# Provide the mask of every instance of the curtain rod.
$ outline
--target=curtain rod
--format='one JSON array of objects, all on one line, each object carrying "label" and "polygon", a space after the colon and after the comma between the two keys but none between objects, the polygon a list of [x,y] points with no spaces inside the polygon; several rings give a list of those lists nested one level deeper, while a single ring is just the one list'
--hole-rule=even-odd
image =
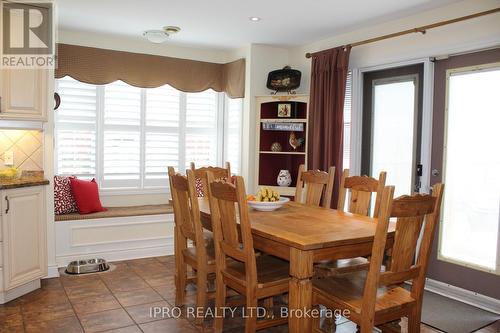
[{"label": "curtain rod", "polygon": [[[435,23],[414,28],[376,37],[352,43],[343,46],[349,46],[353,47],[371,43],[404,35],[414,33],[420,33],[425,34],[427,30],[446,25],[475,18],[495,13],[500,11],[500,7],[498,7],[493,9],[473,14]],[[313,54],[318,53],[323,51],[319,51],[312,53],[306,53],[306,58],[311,58]]]}]

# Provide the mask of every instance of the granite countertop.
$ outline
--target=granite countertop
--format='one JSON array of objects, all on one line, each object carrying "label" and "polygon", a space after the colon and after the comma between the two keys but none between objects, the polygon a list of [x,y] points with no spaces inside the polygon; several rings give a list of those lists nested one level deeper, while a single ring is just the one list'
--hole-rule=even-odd
[{"label": "granite countertop", "polygon": [[34,186],[47,185],[50,183],[49,180],[45,179],[43,171],[23,171],[23,172],[20,178],[10,179],[0,179],[0,189],[10,189],[24,187]]}]

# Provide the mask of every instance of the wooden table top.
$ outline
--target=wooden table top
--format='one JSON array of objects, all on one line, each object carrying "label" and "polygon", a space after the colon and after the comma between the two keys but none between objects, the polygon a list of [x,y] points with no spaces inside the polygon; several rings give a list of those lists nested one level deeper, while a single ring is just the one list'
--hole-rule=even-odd
[{"label": "wooden table top", "polygon": [[[309,250],[346,245],[350,245],[368,242],[372,242],[375,234],[376,224],[376,219],[335,210],[309,206],[294,202],[290,202],[274,212],[262,212],[249,208],[249,215],[252,227],[252,233],[302,250]],[[208,219],[210,215],[209,204],[207,198],[199,198],[201,215]],[[395,230],[395,223],[391,223],[388,230],[392,234]]]}]

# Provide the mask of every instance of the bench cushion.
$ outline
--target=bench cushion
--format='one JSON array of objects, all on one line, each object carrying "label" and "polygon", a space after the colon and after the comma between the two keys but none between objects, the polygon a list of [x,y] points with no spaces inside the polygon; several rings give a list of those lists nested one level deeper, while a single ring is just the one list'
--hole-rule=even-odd
[{"label": "bench cushion", "polygon": [[65,221],[76,220],[95,219],[102,218],[121,217],[134,216],[149,215],[153,215],[168,214],[173,213],[173,209],[172,205],[168,204],[163,204],[159,205],[146,205],[138,206],[116,207],[106,207],[108,211],[99,212],[88,214],[83,215],[76,213],[57,215],[55,217],[55,221]]}]

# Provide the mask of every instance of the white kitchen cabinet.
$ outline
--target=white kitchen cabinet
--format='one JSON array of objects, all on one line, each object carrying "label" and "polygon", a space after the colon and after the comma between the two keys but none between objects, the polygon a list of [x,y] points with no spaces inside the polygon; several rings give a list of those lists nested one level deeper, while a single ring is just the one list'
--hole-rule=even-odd
[{"label": "white kitchen cabinet", "polygon": [[47,275],[46,213],[44,187],[39,186],[11,189],[0,190],[1,200],[1,233],[0,252],[2,256],[0,267],[2,284],[0,286],[0,303],[3,303],[39,287],[41,278]]},{"label": "white kitchen cabinet", "polygon": [[0,120],[22,120],[47,121],[48,75],[49,71],[46,69],[7,69],[5,68],[1,70],[1,93]]}]

